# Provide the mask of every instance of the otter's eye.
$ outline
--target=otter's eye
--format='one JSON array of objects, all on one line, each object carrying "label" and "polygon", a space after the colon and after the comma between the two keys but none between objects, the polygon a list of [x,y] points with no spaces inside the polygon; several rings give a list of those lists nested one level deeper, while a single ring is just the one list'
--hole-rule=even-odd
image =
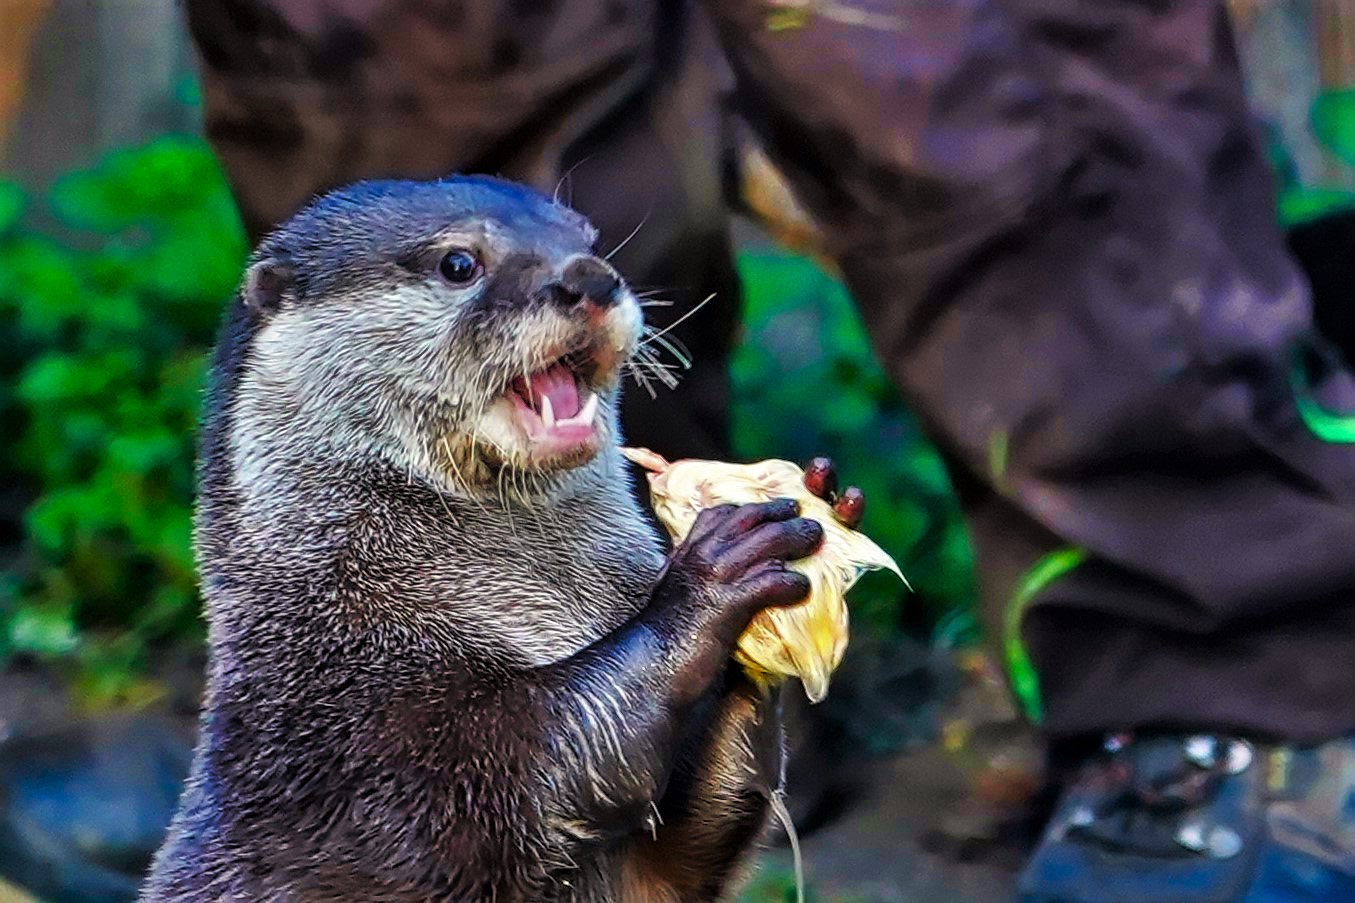
[{"label": "otter's eye", "polygon": [[472,252],[462,249],[458,249],[447,252],[439,261],[439,270],[442,276],[449,282],[453,284],[465,284],[471,282],[479,275],[480,269],[479,261]]}]

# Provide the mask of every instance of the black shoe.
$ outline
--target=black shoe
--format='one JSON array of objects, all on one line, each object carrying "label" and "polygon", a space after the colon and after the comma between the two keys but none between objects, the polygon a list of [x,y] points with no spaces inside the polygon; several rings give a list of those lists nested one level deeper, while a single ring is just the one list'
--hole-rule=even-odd
[{"label": "black shoe", "polygon": [[1026,903],[1332,903],[1355,902],[1355,740],[1342,740],[1307,748],[1254,745],[1238,738],[1208,736],[1120,736],[1107,737],[1102,751],[1085,761],[1062,796],[1042,841],[1019,880],[1020,899]]}]

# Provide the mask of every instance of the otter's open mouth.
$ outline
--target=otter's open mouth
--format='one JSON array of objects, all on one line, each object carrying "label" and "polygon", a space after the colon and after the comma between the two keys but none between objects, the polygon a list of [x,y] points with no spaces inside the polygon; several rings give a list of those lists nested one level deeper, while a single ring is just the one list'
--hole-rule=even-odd
[{"label": "otter's open mouth", "polygon": [[592,442],[596,438],[599,398],[567,360],[559,360],[547,368],[513,380],[507,393],[512,405],[517,422],[530,442],[542,450],[552,453],[567,451]]}]

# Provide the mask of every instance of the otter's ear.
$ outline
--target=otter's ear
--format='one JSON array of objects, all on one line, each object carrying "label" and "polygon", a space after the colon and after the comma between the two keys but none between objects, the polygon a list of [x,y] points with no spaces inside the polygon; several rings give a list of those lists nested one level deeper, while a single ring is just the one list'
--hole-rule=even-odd
[{"label": "otter's ear", "polygon": [[258,261],[249,267],[245,276],[242,294],[247,307],[262,312],[273,312],[280,308],[284,303],[295,300],[295,270],[290,263],[273,258]]}]

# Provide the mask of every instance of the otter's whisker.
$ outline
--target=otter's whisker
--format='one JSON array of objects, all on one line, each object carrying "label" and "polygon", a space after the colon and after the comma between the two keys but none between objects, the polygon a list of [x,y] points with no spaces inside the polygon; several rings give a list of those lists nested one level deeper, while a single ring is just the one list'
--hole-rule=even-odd
[{"label": "otter's whisker", "polygon": [[677,378],[675,374],[668,371],[668,365],[661,365],[654,356],[651,349],[639,349],[632,359],[627,362],[632,372],[642,377],[647,376],[658,379],[669,388],[673,388],[677,383]]},{"label": "otter's whisker", "polygon": [[[482,363],[476,376],[475,383],[482,387],[483,392],[488,393],[492,387],[489,380],[485,376],[493,364],[493,360],[487,360]],[[481,408],[482,412],[486,404],[482,402]]]},{"label": "otter's whisker", "polygon": [[463,485],[468,485],[460,469],[453,452],[445,436],[439,438],[439,445],[443,453],[446,457],[449,465],[455,474],[458,481]]},{"label": "otter's whisker", "polygon": [[526,510],[531,510],[530,499],[530,494],[528,490],[528,485],[529,475],[524,467],[515,467],[513,483],[519,501]]},{"label": "otter's whisker", "polygon": [[[483,513],[488,514],[488,509],[474,493],[469,491],[472,484],[467,481],[458,464],[454,453],[446,437],[442,436],[439,440],[440,445],[457,479],[467,491],[467,495],[472,501]],[[473,453],[475,446],[474,432],[472,433],[471,448]]]},{"label": "otter's whisker", "polygon": [[645,368],[653,377],[657,379],[667,388],[671,390],[677,387],[680,381],[676,374],[665,368],[665,366],[649,360],[645,360],[641,362]]},{"label": "otter's whisker", "polygon": [[631,233],[609,252],[602,259],[610,261],[614,255],[621,251],[639,232],[646,223],[649,216],[652,211],[652,205]]},{"label": "otter's whisker", "polygon": [[511,503],[505,491],[504,478],[509,465],[505,463],[500,466],[496,487],[496,491],[506,517],[509,533],[513,536],[514,540],[520,542],[511,510]]},{"label": "otter's whisker", "polygon": [[643,372],[631,365],[627,371],[636,381],[650,396],[652,400],[656,400],[658,396],[648,381]]},{"label": "otter's whisker", "polygon": [[453,526],[460,529],[461,525],[459,520],[448,505],[443,493],[440,490],[435,493],[442,508],[447,515]]},{"label": "otter's whisker", "polygon": [[672,355],[684,369],[690,369],[692,365],[692,358],[689,351],[680,343],[660,335],[653,336],[650,341],[655,341]]},{"label": "otter's whisker", "polygon": [[[676,359],[678,367],[682,369],[691,369],[692,359],[689,351],[679,342],[672,341],[666,337],[661,337],[658,341],[659,347],[666,351]],[[639,359],[658,364],[661,360],[659,350],[653,347],[642,345],[637,348],[634,356]]]},{"label": "otter's whisker", "polygon": [[638,368],[641,367],[648,369],[647,365],[658,361],[651,349],[645,349],[641,348],[636,350],[631,361],[632,365]]},{"label": "otter's whisker", "polygon": [[[483,441],[498,452],[503,460],[507,457],[502,448],[475,429],[472,433],[471,455],[474,461],[479,450],[478,443]],[[487,387],[478,404],[474,418],[470,422],[477,424],[481,423],[485,414],[494,402],[495,398]],[[482,462],[483,469],[488,473],[489,467]]]},{"label": "otter's whisker", "polygon": [[663,329],[648,336],[641,343],[642,345],[656,340],[665,335],[699,311],[712,300],[716,297],[716,293],[712,293],[691,309]]},{"label": "otter's whisker", "polygon": [[652,398],[656,397],[645,371],[639,361],[628,361],[625,366],[625,372],[633,378],[638,385],[641,385]]},{"label": "otter's whisker", "polygon": [[481,439],[501,456],[506,460],[510,460],[512,456],[509,452],[496,442],[488,437],[480,436]]},{"label": "otter's whisker", "polygon": [[659,362],[651,349],[642,349],[634,356],[633,365],[642,368],[670,389],[675,388],[679,381],[679,378],[674,371],[687,368],[677,365],[670,365]]},{"label": "otter's whisker", "polygon": [[569,195],[566,200],[566,204],[572,205],[572,182],[571,178],[574,172],[580,167],[593,158],[597,154],[589,154],[573,164],[563,173],[558,181],[553,193],[552,198],[554,203],[559,204],[560,200],[560,192],[561,188],[568,184],[570,190]]},{"label": "otter's whisker", "polygon": [[517,484],[520,472],[519,463],[515,460],[510,466],[506,467],[507,479],[507,485],[506,487],[507,497],[510,503],[516,501],[521,504],[522,499]]},{"label": "otter's whisker", "polygon": [[667,343],[670,351],[675,348],[684,357],[690,361],[694,359],[692,352],[678,336],[674,335],[668,335],[661,340],[660,344]]}]

